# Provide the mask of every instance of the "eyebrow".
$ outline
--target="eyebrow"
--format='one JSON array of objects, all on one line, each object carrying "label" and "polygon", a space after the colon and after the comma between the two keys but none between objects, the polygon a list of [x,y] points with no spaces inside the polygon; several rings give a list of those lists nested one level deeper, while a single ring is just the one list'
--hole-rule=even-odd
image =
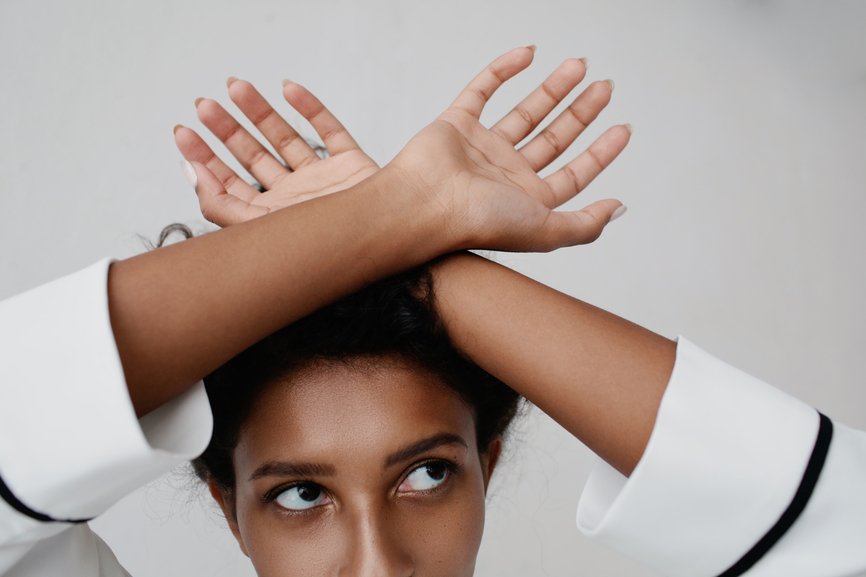
[{"label": "eyebrow", "polygon": [[388,456],[385,461],[384,468],[388,468],[394,465],[412,458],[418,455],[438,447],[445,445],[459,445],[468,448],[468,445],[464,439],[458,435],[449,433],[441,433],[418,441],[412,444],[402,448]]},{"label": "eyebrow", "polygon": [[250,481],[269,476],[290,477],[310,477],[333,476],[336,471],[334,465],[303,462],[269,461],[258,467],[249,478]]},{"label": "eyebrow", "polygon": [[[269,461],[258,467],[249,478],[250,481],[269,476],[290,477],[312,477],[333,476],[336,472],[334,465],[322,463],[278,461]],[[398,450],[386,457],[383,468],[388,468],[438,447],[446,445],[458,445],[468,448],[466,441],[459,435],[448,433],[440,433],[415,442]]]}]

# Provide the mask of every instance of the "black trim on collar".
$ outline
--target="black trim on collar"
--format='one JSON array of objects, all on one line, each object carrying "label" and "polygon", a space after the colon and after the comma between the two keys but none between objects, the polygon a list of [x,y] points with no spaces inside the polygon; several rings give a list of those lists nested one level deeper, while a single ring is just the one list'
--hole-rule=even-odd
[{"label": "black trim on collar", "polygon": [[805,508],[814,490],[824,465],[829,449],[833,433],[833,425],[830,419],[819,412],[819,428],[814,448],[804,473],[800,484],[791,502],[780,518],[762,538],[739,560],[718,577],[738,577],[753,567],[781,538],[793,525]]},{"label": "black trim on collar", "polygon": [[57,522],[78,524],[87,522],[91,519],[56,519],[42,513],[33,510],[18,499],[12,492],[0,475],[0,496],[7,504],[20,513],[41,522]]}]

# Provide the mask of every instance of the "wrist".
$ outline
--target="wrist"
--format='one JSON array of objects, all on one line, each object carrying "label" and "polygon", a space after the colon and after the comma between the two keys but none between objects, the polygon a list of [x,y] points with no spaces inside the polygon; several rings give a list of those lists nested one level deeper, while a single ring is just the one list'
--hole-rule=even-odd
[{"label": "wrist", "polygon": [[466,246],[465,240],[459,236],[451,220],[451,212],[448,205],[437,197],[432,186],[392,162],[385,166],[367,180],[382,201],[383,210],[387,211],[388,220],[405,236],[406,248],[419,255],[420,260],[416,264],[427,262],[441,255],[456,251]]},{"label": "wrist", "polygon": [[448,332],[454,328],[454,320],[460,317],[460,299],[463,292],[475,293],[479,291],[484,292],[484,288],[480,287],[477,283],[482,282],[490,272],[500,268],[497,264],[483,257],[466,250],[461,250],[436,259],[430,263],[428,269],[431,275],[434,298],[432,304]]}]

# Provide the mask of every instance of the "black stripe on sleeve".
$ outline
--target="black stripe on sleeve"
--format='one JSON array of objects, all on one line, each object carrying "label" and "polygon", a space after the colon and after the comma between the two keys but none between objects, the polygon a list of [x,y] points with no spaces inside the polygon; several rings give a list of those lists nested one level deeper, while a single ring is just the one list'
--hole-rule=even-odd
[{"label": "black stripe on sleeve", "polygon": [[824,465],[829,449],[833,433],[833,425],[831,420],[819,412],[820,422],[815,445],[799,486],[790,504],[776,523],[745,555],[718,577],[738,577],[750,569],[772,548],[791,527],[804,510],[814,490]]},{"label": "black stripe on sleeve", "polygon": [[56,522],[80,524],[88,522],[91,519],[56,519],[42,513],[35,511],[19,500],[12,492],[0,476],[0,497],[11,507],[20,513],[41,522]]}]

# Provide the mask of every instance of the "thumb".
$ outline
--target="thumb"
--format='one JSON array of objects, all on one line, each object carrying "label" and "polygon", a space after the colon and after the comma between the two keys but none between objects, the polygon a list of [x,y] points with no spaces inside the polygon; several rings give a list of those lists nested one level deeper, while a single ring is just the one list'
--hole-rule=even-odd
[{"label": "thumb", "polygon": [[607,224],[620,217],[626,210],[626,206],[614,199],[608,199],[595,202],[578,211],[553,211],[545,224],[544,238],[549,250],[553,250],[561,247],[588,244],[599,238]]},{"label": "thumb", "polygon": [[202,215],[209,221],[221,227],[225,227],[269,213],[267,208],[254,205],[227,192],[226,188],[213,172],[204,165],[195,161],[183,161],[183,168],[186,178],[194,188],[198,197]]}]

